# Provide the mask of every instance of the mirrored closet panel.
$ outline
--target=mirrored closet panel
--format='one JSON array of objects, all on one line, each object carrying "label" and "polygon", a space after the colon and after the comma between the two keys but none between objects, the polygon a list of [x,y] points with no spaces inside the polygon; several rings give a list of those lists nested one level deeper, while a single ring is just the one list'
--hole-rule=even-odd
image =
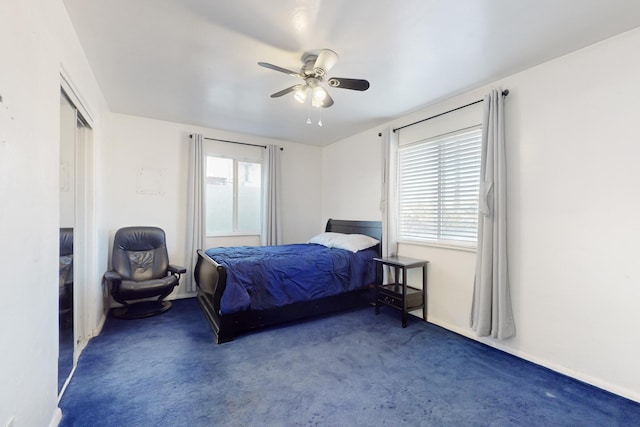
[{"label": "mirrored closet panel", "polygon": [[83,268],[83,255],[79,249],[83,248],[84,223],[83,221],[85,201],[83,197],[85,177],[83,171],[84,138],[90,128],[64,90],[60,92],[60,141],[59,218],[59,249],[58,253],[59,263],[58,291],[59,323],[58,386],[58,393],[62,392],[65,384],[73,369],[79,329],[78,315],[82,308],[80,304],[82,294]]},{"label": "mirrored closet panel", "polygon": [[73,235],[75,208],[75,144],[76,110],[62,91],[60,101],[60,190],[59,277],[59,346],[58,369],[58,392],[60,392],[73,367],[74,334],[73,327]]}]

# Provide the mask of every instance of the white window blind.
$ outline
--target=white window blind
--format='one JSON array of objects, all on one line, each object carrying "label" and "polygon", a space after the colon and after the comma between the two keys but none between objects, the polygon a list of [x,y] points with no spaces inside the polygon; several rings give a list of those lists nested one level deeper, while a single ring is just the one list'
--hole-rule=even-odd
[{"label": "white window blind", "polygon": [[430,242],[448,245],[475,246],[477,237],[478,201],[482,130],[481,126],[476,126],[415,143],[399,147],[398,156],[399,165],[398,185],[399,189],[398,224],[398,239]]}]

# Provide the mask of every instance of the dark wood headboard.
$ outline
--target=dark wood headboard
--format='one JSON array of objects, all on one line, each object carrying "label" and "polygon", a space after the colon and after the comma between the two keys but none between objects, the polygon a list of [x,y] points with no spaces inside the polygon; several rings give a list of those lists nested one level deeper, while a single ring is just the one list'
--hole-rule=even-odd
[{"label": "dark wood headboard", "polygon": [[344,220],[328,219],[325,230],[327,232],[335,232],[349,234],[362,234],[370,236],[382,242],[382,226],[381,221],[358,221]]}]

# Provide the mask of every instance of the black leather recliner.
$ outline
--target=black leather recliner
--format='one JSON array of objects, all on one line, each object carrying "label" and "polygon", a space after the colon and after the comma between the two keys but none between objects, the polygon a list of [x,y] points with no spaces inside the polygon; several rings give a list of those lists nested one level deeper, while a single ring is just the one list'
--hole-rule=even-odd
[{"label": "black leather recliner", "polygon": [[[110,293],[114,300],[123,306],[111,309],[111,316],[128,319],[148,317],[162,313],[171,308],[171,302],[164,300],[179,283],[180,274],[186,273],[186,268],[169,264],[165,235],[164,231],[157,227],[136,226],[121,228],[115,233],[112,256],[112,270],[105,272],[105,280],[109,286]],[[148,300],[129,303],[129,301],[146,299],[157,296],[156,300]]]},{"label": "black leather recliner", "polygon": [[60,328],[67,328],[73,326],[73,228],[60,228],[59,233],[59,312]]}]

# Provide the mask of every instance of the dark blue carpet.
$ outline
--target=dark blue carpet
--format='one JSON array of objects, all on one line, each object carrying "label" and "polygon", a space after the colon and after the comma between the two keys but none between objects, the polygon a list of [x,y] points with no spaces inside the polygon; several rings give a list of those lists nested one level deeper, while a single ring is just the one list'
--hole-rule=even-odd
[{"label": "dark blue carpet", "polygon": [[229,344],[214,345],[211,331],[195,299],[176,301],[170,312],[151,318],[131,321],[108,319],[101,335],[91,340],[81,356],[75,374],[60,403],[63,414],[61,426],[481,426],[623,426],[640,425],[640,405],[413,318],[406,329],[400,327],[399,312],[388,309],[375,317],[373,307],[244,335]]}]

